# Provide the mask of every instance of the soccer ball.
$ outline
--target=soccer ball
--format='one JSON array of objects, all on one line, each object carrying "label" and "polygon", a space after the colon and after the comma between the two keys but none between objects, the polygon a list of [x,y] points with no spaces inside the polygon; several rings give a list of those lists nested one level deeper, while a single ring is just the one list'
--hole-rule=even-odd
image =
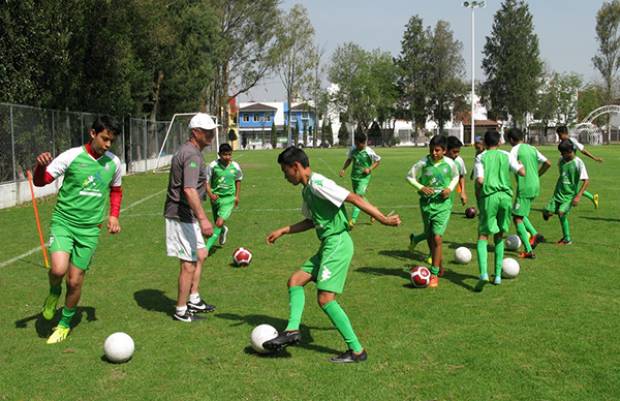
[{"label": "soccer ball", "polygon": [[519,274],[520,268],[519,264],[515,259],[509,258],[505,258],[502,263],[502,266],[503,276],[507,278],[514,278]]},{"label": "soccer ball", "polygon": [[508,236],[506,240],[506,249],[513,251],[517,250],[521,247],[522,243],[521,240],[518,235],[513,234],[513,235]]},{"label": "soccer ball", "polygon": [[257,352],[262,354],[271,352],[265,348],[263,346],[264,343],[277,337],[278,333],[276,329],[270,325],[266,324],[261,324],[253,329],[251,333],[250,339],[252,348]]},{"label": "soccer ball", "polygon": [[476,209],[474,207],[470,207],[465,210],[465,216],[470,219],[475,217],[477,213]]},{"label": "soccer ball", "polygon": [[127,334],[123,332],[116,332],[107,337],[104,343],[104,354],[109,361],[115,363],[120,363],[128,361],[133,355],[135,347],[133,339]]},{"label": "soccer ball", "polygon": [[464,247],[458,247],[455,251],[455,260],[460,264],[466,264],[470,262],[472,258],[472,254],[470,250],[468,248]]},{"label": "soccer ball", "polygon": [[242,247],[238,248],[234,251],[232,256],[234,265],[239,266],[245,266],[249,265],[252,259],[252,254],[250,250],[246,248]]},{"label": "soccer ball", "polygon": [[417,288],[424,288],[428,286],[430,282],[431,273],[429,269],[424,266],[413,266],[410,271],[410,277],[412,285]]}]

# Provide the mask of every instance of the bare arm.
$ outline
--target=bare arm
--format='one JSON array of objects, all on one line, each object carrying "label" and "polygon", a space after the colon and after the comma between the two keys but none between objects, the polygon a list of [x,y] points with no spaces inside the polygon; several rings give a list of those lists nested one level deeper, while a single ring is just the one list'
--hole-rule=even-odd
[{"label": "bare arm", "polygon": [[551,163],[547,160],[541,165],[539,169],[538,174],[539,177],[546,173],[547,170],[551,167]]},{"label": "bare arm", "polygon": [[379,166],[380,162],[380,160],[379,160],[375,162],[370,166],[370,168],[364,170],[365,174],[369,174],[375,169]]},{"label": "bare arm", "polygon": [[379,209],[365,200],[360,196],[354,193],[350,193],[344,201],[354,205],[369,215],[377,220],[381,223],[385,225],[394,226],[398,226],[400,223],[400,216],[396,215],[385,216]]},{"label": "bare arm", "polygon": [[237,207],[239,202],[240,190],[241,181],[240,180],[236,180],[235,183],[235,207]]},{"label": "bare arm", "polygon": [[579,192],[578,193],[573,199],[572,204],[573,206],[577,206],[583,194],[589,185],[589,180],[585,179],[587,180],[582,180],[582,185]]},{"label": "bare arm", "polygon": [[467,204],[468,198],[466,193],[465,184],[465,176],[460,176],[459,181],[459,186],[461,190],[460,195],[461,202],[463,206],[464,205]]},{"label": "bare arm", "polygon": [[286,234],[292,234],[306,231],[310,229],[314,228],[314,222],[310,219],[304,219],[304,220],[289,226],[282,227],[272,232],[267,236],[266,240],[268,244],[273,244],[280,237]]},{"label": "bare arm", "polygon": [[351,158],[347,158],[339,174],[341,178],[342,177],[345,175],[345,171],[348,167],[351,164],[352,160]]},{"label": "bare arm", "polygon": [[198,193],[197,189],[192,187],[185,187],[183,190],[186,198],[190,207],[199,223],[201,231],[203,235],[208,237],[213,234],[213,229],[211,223],[208,219],[203,209],[201,200]]},{"label": "bare arm", "polygon": [[588,149],[583,148],[581,151],[583,154],[598,162],[603,162],[603,159],[599,157],[594,156],[592,153],[587,150]]}]

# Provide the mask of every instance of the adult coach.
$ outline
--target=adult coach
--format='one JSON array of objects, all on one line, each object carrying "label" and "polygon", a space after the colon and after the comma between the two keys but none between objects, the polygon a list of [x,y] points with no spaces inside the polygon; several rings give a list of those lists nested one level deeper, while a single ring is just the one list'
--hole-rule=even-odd
[{"label": "adult coach", "polygon": [[167,256],[178,257],[180,266],[177,303],[174,318],[183,322],[193,322],[195,312],[211,312],[216,308],[204,302],[199,296],[199,286],[203,263],[207,256],[206,246],[203,236],[210,237],[213,233],[213,228],[202,206],[202,201],[205,197],[206,168],[202,151],[214,138],[216,131],[216,124],[210,114],[198,113],[189,122],[190,137],[188,141],[182,145],[172,158],[164,212],[166,228],[166,236]]}]

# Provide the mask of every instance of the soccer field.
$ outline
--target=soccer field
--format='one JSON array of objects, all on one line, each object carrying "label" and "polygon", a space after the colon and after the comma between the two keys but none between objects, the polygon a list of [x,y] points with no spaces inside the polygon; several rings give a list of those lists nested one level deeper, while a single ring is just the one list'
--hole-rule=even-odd
[{"label": "soccer field", "polygon": [[[404,178],[409,168],[427,152],[422,148],[375,149],[383,158],[371,181],[367,198],[385,213],[393,210],[401,215],[402,225],[397,228],[384,227],[362,214],[352,234],[356,248],[344,293],[339,298],[369,356],[367,363],[334,366],[327,359],[344,350],[344,342],[317,304],[314,284],[306,286],[306,306],[302,322],[303,343],[275,356],[259,356],[249,348],[249,334],[254,326],[265,322],[282,331],[288,316],[287,277],[319,248],[314,231],[283,237],[273,246],[266,245],[265,238],[272,229],[301,220],[301,189],[284,181],[274,151],[235,152],[233,156],[244,170],[240,207],[231,214],[228,242],[205,262],[201,294],[206,301],[217,305],[217,311],[198,322],[186,324],[172,320],[177,289],[178,261],[165,255],[163,208],[168,174],[145,174],[125,177],[121,234],[113,236],[103,232],[92,267],[86,278],[73,330],[66,341],[55,345],[44,344],[56,321],[48,323],[40,317],[40,307],[49,289],[40,251],[0,268],[2,303],[0,311],[0,400],[551,400],[620,400],[620,246],[619,146],[589,147],[606,161],[600,165],[580,154],[590,173],[590,192],[600,194],[600,209],[596,210],[586,198],[569,214],[574,245],[561,247],[554,244],[562,236],[557,216],[544,223],[540,211],[550,197],[556,181],[559,154],[555,147],[540,148],[554,165],[542,179],[542,193],[534,205],[531,221],[548,240],[537,248],[537,259],[521,261],[521,275],[498,286],[487,285],[482,293],[472,292],[478,275],[475,250],[477,220],[467,220],[457,201],[443,242],[446,273],[436,289],[413,289],[404,268],[420,262],[428,247],[421,245],[414,256],[407,251],[409,232],[422,230],[417,194]],[[0,211],[1,240],[0,263],[31,250],[39,244],[31,206],[26,205]],[[350,179],[337,176],[347,153],[344,149],[308,150],[312,168],[350,189]],[[116,330],[129,333],[137,346],[132,361],[118,365],[105,362],[102,349],[105,338]],[[231,267],[231,253],[240,245],[254,251],[253,263],[247,268]],[[454,249],[469,246],[475,258],[467,265],[454,264]],[[55,197],[38,203],[46,233]],[[462,149],[468,170],[473,166],[473,148]],[[471,207],[475,204],[472,183],[467,179]],[[506,257],[517,257],[515,252],[506,251]]]}]

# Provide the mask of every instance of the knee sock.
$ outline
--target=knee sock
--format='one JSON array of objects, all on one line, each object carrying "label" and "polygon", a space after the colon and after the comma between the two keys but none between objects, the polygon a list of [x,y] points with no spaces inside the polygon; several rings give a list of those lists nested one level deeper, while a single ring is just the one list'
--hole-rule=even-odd
[{"label": "knee sock", "polygon": [[495,240],[495,275],[496,277],[501,276],[502,270],[502,265],[504,256],[505,242],[504,238],[503,237],[498,240]]},{"label": "knee sock", "polygon": [[523,223],[528,232],[533,236],[537,235],[538,233],[537,231],[531,223],[528,217],[524,217],[523,219]]},{"label": "knee sock", "polygon": [[440,270],[440,268],[436,266],[432,265],[429,270],[430,270],[431,274],[437,276],[439,274]]},{"label": "knee sock", "polygon": [[294,286],[289,288],[289,304],[290,312],[288,324],[285,331],[294,331],[299,329],[304,308],[305,300],[304,286]]},{"label": "knee sock", "polygon": [[354,207],[351,216],[351,220],[355,223],[360,213],[360,209],[356,207]]},{"label": "knee sock", "polygon": [[62,285],[60,284],[56,285],[50,285],[50,293],[51,295],[60,296],[62,292]]},{"label": "knee sock", "polygon": [[423,232],[423,233],[416,235],[412,233],[413,234],[413,238],[415,243],[418,243],[427,239],[427,237],[426,233]]},{"label": "knee sock", "polygon": [[68,308],[65,305],[62,310],[62,316],[59,322],[59,325],[64,327],[66,328],[70,328],[70,324],[72,319],[76,312],[77,308],[78,307]]},{"label": "knee sock", "polygon": [[592,202],[594,202],[594,198],[592,194],[588,191],[584,191],[583,196],[590,200]]},{"label": "knee sock", "polygon": [[486,240],[479,239],[477,243],[477,254],[480,276],[479,278],[488,277],[487,268],[488,251],[487,248],[488,241]]},{"label": "knee sock", "polygon": [[213,234],[207,241],[206,246],[208,252],[211,249],[215,243],[219,238],[219,236],[223,228],[215,226],[214,229]]},{"label": "knee sock", "polygon": [[529,242],[528,233],[526,228],[523,222],[517,224],[517,232],[522,242],[526,252],[530,253],[531,251],[532,253],[532,248]]},{"label": "knee sock", "polygon": [[337,329],[350,349],[357,353],[361,352],[363,348],[354,332],[348,317],[337,301],[333,300],[322,307],[323,311],[327,314],[333,324]]},{"label": "knee sock", "polygon": [[564,215],[559,216],[559,221],[560,219],[563,234],[563,238],[568,241],[571,241],[570,229],[569,224],[568,217],[565,213]]}]

